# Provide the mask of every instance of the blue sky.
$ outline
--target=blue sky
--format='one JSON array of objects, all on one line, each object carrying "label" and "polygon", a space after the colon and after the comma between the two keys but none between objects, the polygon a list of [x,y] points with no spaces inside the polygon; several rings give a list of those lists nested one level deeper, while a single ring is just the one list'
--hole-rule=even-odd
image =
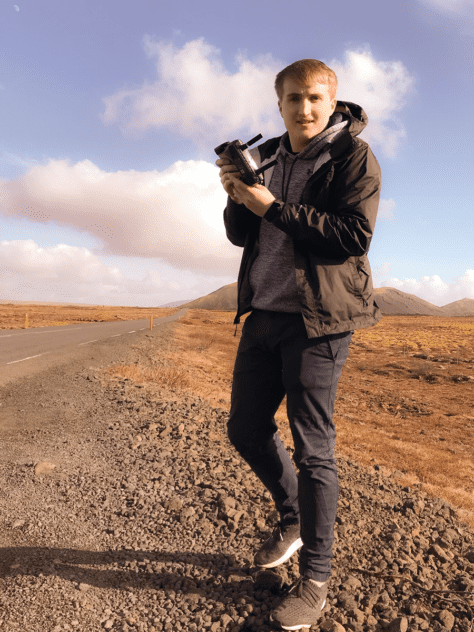
[{"label": "blue sky", "polygon": [[474,134],[471,118],[474,84],[474,0],[416,0],[404,3],[372,1],[321,3],[315,0],[241,0],[238,4],[221,2],[89,0],[74,3],[61,0],[19,0],[17,5],[2,0],[0,11],[0,293],[1,299],[76,302],[149,306],[202,296],[236,279],[241,250],[226,241],[221,219],[226,197],[220,187],[213,148],[222,141],[262,134],[265,139],[284,132],[273,87],[275,73],[298,58],[320,58],[337,72],[340,99],[358,102],[368,112],[369,124],[363,136],[370,144],[382,167],[382,203],[369,256],[376,286],[393,286],[440,305],[463,298],[474,298],[473,218]]}]

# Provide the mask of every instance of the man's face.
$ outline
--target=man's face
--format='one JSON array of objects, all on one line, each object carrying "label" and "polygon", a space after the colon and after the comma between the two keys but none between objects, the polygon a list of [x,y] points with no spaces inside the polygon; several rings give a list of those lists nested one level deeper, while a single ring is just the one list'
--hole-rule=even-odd
[{"label": "man's face", "polygon": [[312,139],[326,128],[330,117],[336,108],[336,99],[331,99],[329,92],[329,85],[320,78],[311,79],[306,83],[301,83],[289,77],[284,80],[282,97],[278,102],[279,110],[289,135],[293,152],[302,151]]}]

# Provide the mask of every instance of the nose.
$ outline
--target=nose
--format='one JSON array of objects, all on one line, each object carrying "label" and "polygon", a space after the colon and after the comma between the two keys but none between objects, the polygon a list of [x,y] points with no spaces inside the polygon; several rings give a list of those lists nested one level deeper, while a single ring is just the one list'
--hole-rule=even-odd
[{"label": "nose", "polygon": [[300,113],[305,116],[309,115],[311,112],[311,104],[309,100],[307,99],[302,99],[300,102]]}]

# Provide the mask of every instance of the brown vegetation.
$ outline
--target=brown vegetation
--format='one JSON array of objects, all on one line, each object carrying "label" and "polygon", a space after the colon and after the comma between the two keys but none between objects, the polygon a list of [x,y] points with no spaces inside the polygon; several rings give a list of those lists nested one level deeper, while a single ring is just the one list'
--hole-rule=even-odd
[{"label": "brown vegetation", "polygon": [[[349,358],[340,381],[335,419],[338,431],[338,452],[369,467],[375,465],[395,473],[403,484],[418,487],[435,496],[444,498],[459,508],[461,517],[474,527],[474,414],[472,397],[474,377],[474,318],[386,316],[375,328],[357,331],[354,335]],[[174,345],[167,356],[168,368],[142,369],[138,367],[116,369],[123,375],[141,380],[152,379],[172,387],[191,391],[209,400],[217,407],[229,407],[233,364],[240,336],[241,325],[235,338],[234,313],[190,309],[177,325]],[[283,440],[291,442],[283,403],[277,415]]]},{"label": "brown vegetation", "polygon": [[[474,403],[473,399],[474,367],[474,318],[415,316],[385,316],[375,328],[357,331],[354,335],[349,358],[340,381],[335,418],[338,431],[338,451],[366,466],[378,466],[396,473],[404,484],[418,487],[459,507],[461,516],[474,527]],[[113,372],[140,382],[152,381],[176,390],[190,391],[208,400],[217,407],[229,408],[233,364],[240,336],[241,324],[235,337],[234,312],[190,309],[177,325],[174,339],[165,357],[147,358],[139,365],[114,367]],[[178,308],[152,308],[2,304],[0,308],[0,329],[23,328],[27,312],[30,327],[98,321],[124,320],[164,316],[174,313]],[[283,403],[277,415],[284,441],[291,442]]]},{"label": "brown vegetation", "polygon": [[42,327],[75,324],[86,322],[105,322],[131,320],[135,320],[153,317],[161,317],[170,315],[176,312],[180,308],[150,308],[128,307],[51,304],[7,303],[0,303],[0,329],[21,329],[25,327],[26,315],[28,315],[28,327]]}]

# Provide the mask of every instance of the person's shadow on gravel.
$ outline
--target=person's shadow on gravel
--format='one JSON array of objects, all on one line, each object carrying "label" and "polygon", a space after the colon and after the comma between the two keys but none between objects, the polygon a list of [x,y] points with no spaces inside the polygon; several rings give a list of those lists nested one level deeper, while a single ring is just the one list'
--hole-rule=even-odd
[{"label": "person's shadow on gravel", "polygon": [[74,583],[79,590],[85,591],[90,587],[124,589],[132,587],[151,588],[178,591],[204,597],[212,592],[212,598],[218,600],[228,594],[230,588],[238,588],[240,592],[253,594],[257,590],[269,590],[274,594],[282,588],[282,582],[275,573],[262,573],[256,575],[256,569],[238,564],[232,555],[182,552],[136,551],[129,550],[99,551],[38,547],[10,547],[0,549],[0,579],[18,576],[55,576]]}]

